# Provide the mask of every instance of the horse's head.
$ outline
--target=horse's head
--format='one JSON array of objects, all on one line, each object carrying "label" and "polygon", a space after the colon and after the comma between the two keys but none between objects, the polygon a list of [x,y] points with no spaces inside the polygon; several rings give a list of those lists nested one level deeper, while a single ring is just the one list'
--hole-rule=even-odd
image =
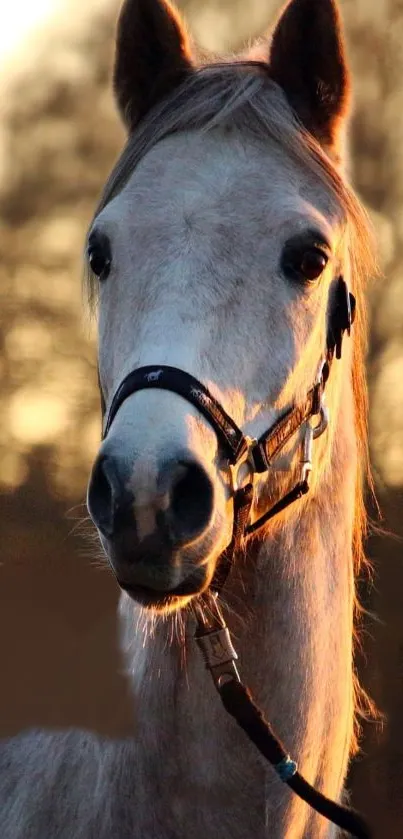
[{"label": "horse's head", "polygon": [[[108,410],[119,384],[130,371],[145,365],[171,365],[185,370],[204,383],[246,433],[256,438],[291,404],[307,395],[324,354],[334,280],[347,269],[353,200],[337,172],[348,98],[348,83],[339,18],[333,0],[291,0],[276,27],[267,59],[194,68],[179,20],[163,0],[125,0],[119,23],[115,80],[117,100],[129,131],[128,145],[111,176],[88,237],[88,254],[99,297],[99,370],[102,395]],[[178,607],[210,584],[218,557],[231,540],[232,508],[229,469],[214,429],[198,410],[178,394],[158,389],[143,389],[131,395],[120,406],[94,465],[88,494],[89,509],[118,580],[138,601],[156,608]],[[287,466],[296,453],[290,449]]]}]

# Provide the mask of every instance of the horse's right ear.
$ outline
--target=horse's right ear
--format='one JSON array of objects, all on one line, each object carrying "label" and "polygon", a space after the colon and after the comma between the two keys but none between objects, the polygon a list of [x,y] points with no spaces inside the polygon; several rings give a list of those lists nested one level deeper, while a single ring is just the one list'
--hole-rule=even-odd
[{"label": "horse's right ear", "polygon": [[174,10],[167,0],[125,0],[120,15],[117,32],[116,54],[114,74],[114,90],[120,113],[129,131],[133,131],[139,122],[154,105],[173,90],[192,70],[190,51],[184,28],[178,13]]},{"label": "horse's right ear", "polygon": [[295,113],[303,124],[327,150],[337,157],[342,147],[343,133],[349,108],[350,94],[349,74],[347,64],[342,26],[337,0],[289,0],[279,19],[273,35],[270,56],[270,75],[282,88]]}]

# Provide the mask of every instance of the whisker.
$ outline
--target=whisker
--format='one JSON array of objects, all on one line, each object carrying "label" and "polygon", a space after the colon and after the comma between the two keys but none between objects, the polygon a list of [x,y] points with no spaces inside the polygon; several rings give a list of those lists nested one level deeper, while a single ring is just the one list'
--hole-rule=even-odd
[{"label": "whisker", "polygon": [[87,506],[86,502],[82,502],[82,503],[76,505],[68,509],[65,514],[65,517],[70,520],[70,519],[74,519],[73,513],[77,512],[76,511],[84,509],[87,510]]}]

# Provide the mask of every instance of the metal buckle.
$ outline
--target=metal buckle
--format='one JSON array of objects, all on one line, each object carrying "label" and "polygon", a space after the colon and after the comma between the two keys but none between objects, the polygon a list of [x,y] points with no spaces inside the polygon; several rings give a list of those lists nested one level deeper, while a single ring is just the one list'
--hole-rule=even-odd
[{"label": "metal buckle", "polygon": [[225,627],[204,634],[196,635],[196,641],[202,653],[206,666],[210,671],[215,685],[219,690],[226,682],[235,680],[240,682],[240,677],[235,662],[239,658],[232,643],[230,633],[226,625]]},{"label": "metal buckle", "polygon": [[328,426],[329,422],[329,410],[324,403],[324,398],[323,396],[319,414],[320,418],[318,425],[312,429],[313,433],[313,439],[317,439],[324,433]]},{"label": "metal buckle", "polygon": [[308,420],[306,427],[303,443],[303,452],[301,462],[300,482],[302,483],[309,482],[310,473],[312,472],[312,451],[313,447],[314,431]]},{"label": "metal buckle", "polygon": [[327,363],[327,361],[326,357],[323,357],[319,365],[315,382],[315,386],[318,386],[322,384],[323,380],[323,372],[325,367]]},{"label": "metal buckle", "polygon": [[210,670],[215,685],[218,691],[226,683],[230,681],[240,681],[240,676],[235,662],[239,658],[233,645],[229,631],[218,603],[217,594],[208,597],[206,604],[206,611],[203,610],[201,603],[195,601],[193,608],[198,627],[195,638],[204,658],[206,668]]},{"label": "metal buckle", "polygon": [[[329,411],[325,403],[325,395],[322,390],[319,406],[318,414],[320,419],[317,425],[313,427],[313,439],[316,439],[322,435],[327,428],[329,423]],[[315,386],[318,387],[322,385],[323,381],[323,372],[327,362],[326,358],[323,358],[318,368]]]},{"label": "metal buckle", "polygon": [[[252,450],[257,443],[257,439],[245,435],[246,446],[238,461],[234,464],[230,464],[229,467],[231,478],[232,490],[234,494],[240,489],[248,483],[253,483],[255,475],[255,470],[251,454]],[[248,467],[240,481],[239,476],[240,470],[244,467]]]},{"label": "metal buckle", "polygon": [[319,421],[317,425],[312,427],[309,420],[307,422],[303,442],[303,452],[301,460],[301,466],[300,481],[309,483],[309,479],[313,468],[312,461],[313,441],[320,437],[324,433],[328,426],[329,420],[329,412],[327,407],[324,403],[324,396],[322,399],[319,415]]}]

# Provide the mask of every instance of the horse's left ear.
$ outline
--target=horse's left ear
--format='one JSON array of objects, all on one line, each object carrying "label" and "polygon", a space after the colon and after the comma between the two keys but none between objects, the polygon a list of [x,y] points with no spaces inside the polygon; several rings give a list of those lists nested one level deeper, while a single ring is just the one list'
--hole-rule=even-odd
[{"label": "horse's left ear", "polygon": [[350,87],[341,20],[336,0],[290,0],[280,17],[272,38],[270,58],[270,76],[284,91],[289,102],[299,119],[310,133],[332,154],[338,157],[343,136],[343,130],[350,102]]},{"label": "horse's left ear", "polygon": [[155,104],[171,92],[191,71],[193,67],[190,56],[190,49],[184,26],[177,11],[171,5],[168,0],[124,0],[117,28],[116,51],[114,74],[114,87],[116,100],[122,117],[129,131],[133,131],[138,123]]}]

